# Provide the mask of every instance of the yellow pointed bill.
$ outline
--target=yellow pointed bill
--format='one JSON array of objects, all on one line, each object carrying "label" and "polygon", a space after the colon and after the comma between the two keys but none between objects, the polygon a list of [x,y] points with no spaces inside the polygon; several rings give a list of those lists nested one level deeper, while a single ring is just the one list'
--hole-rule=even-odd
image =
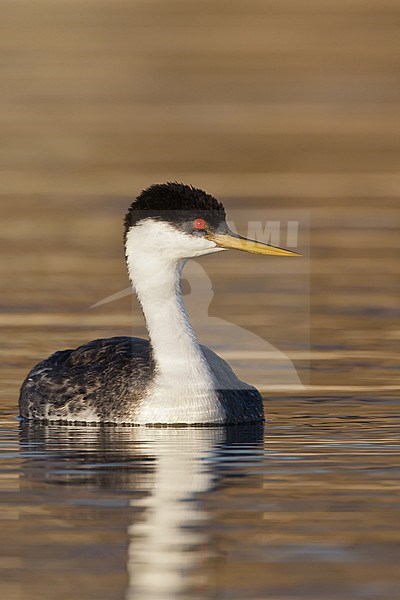
[{"label": "yellow pointed bill", "polygon": [[302,256],[299,253],[260,242],[248,239],[229,231],[228,233],[215,233],[211,232],[207,233],[205,237],[209,240],[214,242],[217,246],[226,249],[234,249],[256,254],[280,256]]}]

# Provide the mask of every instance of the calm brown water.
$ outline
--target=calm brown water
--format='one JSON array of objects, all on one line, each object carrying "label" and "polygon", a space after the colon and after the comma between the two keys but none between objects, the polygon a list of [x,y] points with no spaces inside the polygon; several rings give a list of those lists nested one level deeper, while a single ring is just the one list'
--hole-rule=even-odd
[{"label": "calm brown water", "polygon": [[[16,0],[2,4],[0,21],[1,127],[0,316],[0,597],[9,600],[106,600],[216,598],[300,600],[393,600],[400,596],[399,558],[400,236],[399,5],[393,0],[209,1],[56,0]],[[293,262],[226,252],[200,260],[187,273],[186,302],[200,339],[215,348],[247,380],[259,386],[265,395],[268,422],[264,428],[173,430],[22,425],[16,420],[19,385],[33,364],[57,349],[75,346],[98,337],[146,333],[135,298],[122,294],[107,304],[98,302],[128,288],[122,245],[122,217],[133,195],[152,182],[178,179],[204,188],[222,198],[240,232],[247,233],[250,221],[280,222],[281,243],[285,246],[288,221],[299,222],[299,246],[305,257]]]},{"label": "calm brown water", "polygon": [[268,402],[269,424],[264,428],[247,428],[172,430],[25,425],[19,429],[12,419],[3,418],[1,435],[2,561],[2,595],[7,598],[150,598],[379,598],[392,599],[398,596],[398,486],[399,420],[397,403],[384,398],[349,399],[329,397],[325,401],[296,398],[289,400],[273,399]]}]

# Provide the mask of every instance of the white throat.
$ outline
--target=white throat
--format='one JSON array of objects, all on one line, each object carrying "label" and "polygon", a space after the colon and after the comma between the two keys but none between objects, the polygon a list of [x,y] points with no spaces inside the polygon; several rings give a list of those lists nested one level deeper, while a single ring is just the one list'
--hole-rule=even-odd
[{"label": "white throat", "polygon": [[204,254],[217,250],[214,244],[202,238],[194,239],[178,231],[167,223],[148,220],[132,228],[128,233],[126,243],[126,251],[129,274],[143,311],[156,365],[156,374],[140,412],[138,423],[192,423],[223,422],[224,412],[217,398],[216,391],[216,381],[203,354],[189,321],[183,303],[181,289],[181,273],[187,259],[184,255],[193,256]]}]

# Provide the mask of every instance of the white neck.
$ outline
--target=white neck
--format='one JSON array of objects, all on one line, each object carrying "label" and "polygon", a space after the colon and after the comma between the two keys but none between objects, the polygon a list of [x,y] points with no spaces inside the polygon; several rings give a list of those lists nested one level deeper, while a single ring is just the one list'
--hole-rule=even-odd
[{"label": "white neck", "polygon": [[167,224],[154,223],[150,221],[135,227],[128,233],[126,247],[129,274],[143,311],[153,351],[156,368],[156,375],[151,391],[151,398],[146,399],[146,408],[141,418],[146,422],[204,422],[219,421],[223,414],[215,393],[216,381],[201,350],[190,324],[183,303],[181,289],[181,275],[186,259],[177,256],[168,245],[161,249],[157,249],[157,234],[161,228],[163,232]]},{"label": "white neck", "polygon": [[184,262],[172,263],[163,259],[162,255],[147,256],[144,264],[138,255],[130,263],[130,272],[135,290],[143,310],[158,372],[165,378],[175,382],[180,375],[193,379],[200,375],[204,377],[205,361],[194,333],[189,322],[183,303],[181,291],[180,280]]}]

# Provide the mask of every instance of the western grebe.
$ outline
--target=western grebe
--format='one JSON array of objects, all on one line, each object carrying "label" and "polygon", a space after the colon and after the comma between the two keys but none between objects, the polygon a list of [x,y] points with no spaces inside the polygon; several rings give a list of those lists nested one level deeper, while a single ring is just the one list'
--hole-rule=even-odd
[{"label": "western grebe", "polygon": [[182,269],[188,259],[227,249],[237,249],[259,254],[283,256],[297,256],[294,252],[244,238],[230,231],[226,223],[224,206],[212,196],[203,191],[184,184],[167,183],[154,185],[143,191],[130,207],[125,219],[125,252],[129,276],[142,308],[150,340],[130,337],[118,337],[96,340],[72,350],[58,351],[32,369],[22,386],[19,404],[21,418],[66,422],[125,423],[135,425],[159,425],[234,424],[262,421],[264,417],[262,397],[254,387],[239,380],[227,363],[207,347],[199,344],[191,327],[182,301],[181,282]]}]

